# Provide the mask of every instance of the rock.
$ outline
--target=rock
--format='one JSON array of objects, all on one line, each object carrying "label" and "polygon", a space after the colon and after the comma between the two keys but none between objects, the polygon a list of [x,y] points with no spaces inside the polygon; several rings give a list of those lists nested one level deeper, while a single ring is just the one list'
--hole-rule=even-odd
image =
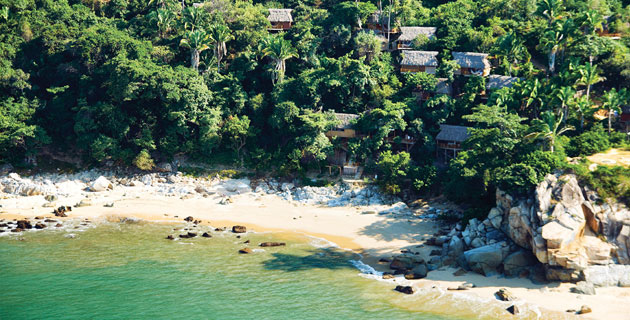
[{"label": "rock", "polygon": [[47,208],[53,208],[57,205],[53,202],[47,202],[43,204],[42,207]]},{"label": "rock", "polygon": [[41,223],[36,223],[35,228],[36,229],[43,229],[47,227],[45,224]]},{"label": "rock", "polygon": [[155,168],[155,170],[158,172],[164,172],[162,173],[172,172],[173,170],[173,169],[170,163],[165,162],[161,162],[160,164],[159,162]]},{"label": "rock", "polygon": [[492,208],[489,213],[488,215],[488,219],[491,223],[494,228],[499,229],[500,229],[503,218],[503,214],[501,212],[498,208]]},{"label": "rock", "polygon": [[210,238],[212,237],[209,233],[205,232],[202,234],[202,237],[206,238]]},{"label": "rock", "polygon": [[193,222],[194,218],[191,216],[189,216],[185,218],[184,221],[191,222]]},{"label": "rock", "polygon": [[174,240],[175,239],[173,235],[169,235],[165,238],[168,240]]},{"label": "rock", "polygon": [[250,248],[242,248],[244,249],[240,249],[239,252],[239,253],[244,254],[249,254],[253,252]]},{"label": "rock", "polygon": [[63,226],[61,223],[58,223],[54,226],[57,228],[59,228]]},{"label": "rock", "polygon": [[73,239],[77,237],[76,236],[75,234],[68,234],[64,236],[66,237],[65,238]]},{"label": "rock", "polygon": [[467,283],[460,285],[457,287],[448,287],[447,290],[452,291],[461,291],[468,290],[475,286],[472,284]]},{"label": "rock", "polygon": [[243,233],[247,232],[247,230],[245,226],[244,226],[237,225],[232,227],[232,232],[235,233]]},{"label": "rock", "polygon": [[506,256],[509,250],[510,249],[498,243],[469,250],[464,252],[464,257],[469,267],[476,272],[488,276],[493,275],[497,273],[497,268]]},{"label": "rock", "polygon": [[484,241],[480,238],[476,238],[471,241],[471,245],[473,248],[477,248],[485,245]]},{"label": "rock", "polygon": [[58,197],[55,195],[46,195],[44,198],[45,200],[49,202],[53,202],[58,200]]},{"label": "rock", "polygon": [[378,262],[381,263],[390,263],[391,261],[390,259],[384,258],[380,258]]},{"label": "rock", "polygon": [[425,260],[420,257],[415,255],[401,255],[395,257],[390,264],[390,269],[397,270],[405,271],[413,269],[416,265],[425,264]]},{"label": "rock", "polygon": [[20,229],[32,229],[33,227],[29,221],[27,220],[21,220],[17,221],[17,228]]},{"label": "rock", "polygon": [[432,250],[429,255],[430,256],[440,256],[441,254],[441,250]]},{"label": "rock", "polygon": [[415,267],[411,270],[405,273],[404,277],[409,280],[414,279],[421,279],[426,277],[428,273],[428,268],[426,264],[420,264]]},{"label": "rock", "polygon": [[192,232],[188,232],[187,234],[189,238],[193,238],[197,236],[197,233]]},{"label": "rock", "polygon": [[15,233],[25,231],[21,228],[15,228],[10,231]]},{"label": "rock", "polygon": [[74,206],[79,207],[85,207],[93,205],[91,199],[86,199],[82,199],[82,200]]},{"label": "rock", "polygon": [[594,286],[592,284],[585,281],[581,281],[576,284],[576,287],[572,287],[570,290],[571,292],[579,294],[591,295],[595,295],[596,293]]},{"label": "rock", "polygon": [[114,202],[108,202],[110,203],[106,203],[102,206],[110,208],[114,207]]},{"label": "rock", "polygon": [[416,291],[410,286],[405,286],[397,285],[394,290],[405,294],[412,294]]},{"label": "rock", "polygon": [[584,280],[584,276],[582,271],[571,269],[567,269],[560,267],[553,267],[545,264],[545,276],[547,280],[551,281],[574,282]]},{"label": "rock", "polygon": [[378,213],[374,210],[365,210],[367,211],[363,211],[362,214],[374,214]]},{"label": "rock", "polygon": [[259,244],[260,247],[271,247],[282,246],[286,246],[286,243],[282,242],[264,242]]},{"label": "rock", "polygon": [[509,312],[514,315],[516,315],[520,314],[520,310],[519,310],[518,306],[514,305],[512,305],[506,309]]},{"label": "rock", "polygon": [[503,268],[505,275],[510,276],[516,276],[528,268],[536,264],[536,259],[531,252],[523,250],[519,250],[509,255],[504,259],[503,264]]},{"label": "rock", "polygon": [[584,270],[584,277],[586,281],[592,284],[596,287],[604,287],[613,286],[630,287],[630,265],[606,265],[604,266],[590,266]]},{"label": "rock", "polygon": [[591,313],[592,311],[592,310],[589,306],[585,305],[582,305],[579,311],[577,311],[577,314],[584,314]]},{"label": "rock", "polygon": [[105,191],[109,189],[113,189],[113,186],[109,180],[103,176],[99,176],[90,186],[90,191],[97,192]]},{"label": "rock", "polygon": [[516,298],[512,293],[505,288],[502,288],[495,293],[496,298],[502,301],[514,301]]},{"label": "rock", "polygon": [[457,236],[453,236],[450,241],[448,245],[448,248],[447,255],[455,259],[456,259],[461,256],[464,250],[464,242]]},{"label": "rock", "polygon": [[384,273],[382,276],[382,279],[393,279],[396,277],[393,275],[388,273]]},{"label": "rock", "polygon": [[56,223],[57,221],[58,220],[48,219],[48,218],[44,220],[44,222],[49,223]]},{"label": "rock", "polygon": [[190,238],[188,234],[181,234],[180,233],[179,238],[181,238],[185,239]]},{"label": "rock", "polygon": [[462,276],[466,274],[468,272],[465,270],[460,268],[460,269],[454,272],[453,275],[456,276]]}]

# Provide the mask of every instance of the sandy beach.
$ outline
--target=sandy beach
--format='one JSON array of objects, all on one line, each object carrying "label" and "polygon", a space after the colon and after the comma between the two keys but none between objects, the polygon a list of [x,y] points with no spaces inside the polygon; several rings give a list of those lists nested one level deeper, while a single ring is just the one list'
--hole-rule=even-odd
[{"label": "sandy beach", "polygon": [[[186,217],[190,216],[214,227],[230,227],[236,224],[247,226],[248,230],[301,233],[326,239],[341,247],[353,250],[364,255],[364,261],[380,271],[388,271],[388,264],[377,262],[382,257],[389,258],[404,249],[417,252],[428,260],[430,251],[437,248],[422,244],[439,228],[437,222],[431,219],[395,217],[391,215],[365,214],[371,206],[352,207],[331,207],[288,201],[277,196],[250,192],[231,196],[232,204],[219,204],[224,197],[217,194],[204,197],[177,197],[154,194],[137,187],[118,186],[112,190],[100,192],[88,192],[60,198],[56,201],[57,205],[74,205],[87,197],[93,202],[90,206],[74,208],[67,219],[74,218],[89,219],[93,221],[131,217],[162,223],[181,222]],[[581,318],[586,319],[627,319],[630,312],[630,289],[614,287],[597,289],[597,295],[591,296],[574,294],[569,291],[573,285],[567,283],[535,284],[527,279],[511,279],[484,276],[470,272],[460,276],[452,275],[456,269],[443,268],[429,272],[427,279],[412,280],[414,286],[421,288],[438,287],[453,296],[475,296],[484,301],[496,300],[493,293],[502,288],[508,288],[518,299],[519,303],[531,305],[545,311],[542,318],[565,319]],[[20,218],[53,217],[52,208],[42,206],[46,201],[43,196],[10,197],[0,200],[0,219],[8,220]],[[565,311],[571,309],[579,309],[583,304],[592,307],[593,313],[578,316]],[[445,291],[450,287],[455,287],[464,283],[472,283],[477,287],[464,291]],[[113,203],[113,207],[103,206]]]}]

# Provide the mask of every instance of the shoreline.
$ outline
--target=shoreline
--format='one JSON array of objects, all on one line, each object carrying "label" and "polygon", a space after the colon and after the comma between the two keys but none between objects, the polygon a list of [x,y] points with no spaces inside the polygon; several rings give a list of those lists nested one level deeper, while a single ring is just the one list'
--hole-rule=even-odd
[{"label": "shoreline", "polygon": [[[59,220],[79,218],[95,222],[99,219],[135,218],[158,223],[184,223],[184,218],[191,216],[205,225],[216,227],[230,227],[237,224],[242,225],[255,232],[266,232],[296,234],[325,239],[343,249],[348,249],[363,256],[360,261],[380,272],[389,271],[389,263],[379,263],[379,258],[390,258],[405,249],[417,253],[427,260],[433,247],[424,244],[440,226],[435,220],[416,216],[364,213],[371,210],[381,210],[375,206],[354,206],[332,207],[297,202],[283,199],[276,194],[263,194],[252,192],[230,194],[231,204],[220,204],[226,198],[222,193],[191,197],[180,197],[159,195],[142,187],[117,186],[112,190],[97,192],[81,192],[57,199],[56,205],[74,205],[84,199],[91,199],[91,206],[74,208],[67,218],[54,217],[51,207],[41,207],[46,202],[42,196],[23,197],[19,196],[1,199],[0,219],[33,218],[37,216]],[[630,291],[626,288],[597,288],[597,295],[587,296],[570,293],[571,284],[552,283],[538,286],[527,279],[513,278],[487,277],[470,272],[460,276],[453,276],[453,268],[441,268],[430,272],[425,279],[403,281],[423,290],[434,290],[437,297],[447,296],[451,299],[475,299],[499,308],[500,316],[509,317],[506,303],[496,300],[493,293],[503,287],[508,288],[518,298],[514,304],[527,305],[526,309],[540,310],[545,319],[625,319],[630,309],[624,302],[630,299]],[[578,316],[564,312],[568,309],[579,309],[584,303],[592,307],[594,313]],[[448,287],[456,287],[464,283],[473,283],[477,287],[464,291],[447,291]],[[103,206],[112,203],[113,207]]]}]

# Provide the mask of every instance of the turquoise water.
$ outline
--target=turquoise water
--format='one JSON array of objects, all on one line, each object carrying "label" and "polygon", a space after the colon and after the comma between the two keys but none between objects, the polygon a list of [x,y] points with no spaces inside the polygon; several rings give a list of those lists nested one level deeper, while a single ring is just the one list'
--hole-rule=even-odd
[{"label": "turquoise water", "polygon": [[[76,238],[66,238],[67,231],[28,232],[22,235],[0,236],[0,266],[2,290],[0,297],[0,319],[306,319],[462,319],[467,311],[461,311],[459,316],[449,316],[454,310],[430,313],[412,308],[409,300],[422,298],[402,295],[392,290],[394,284],[361,277],[350,261],[359,257],[350,252],[316,247],[310,237],[282,234],[248,234],[239,239],[230,232],[213,232],[213,237],[167,241],[165,235],[182,233],[172,230],[174,226],[153,224],[121,224],[107,223],[76,233]],[[254,250],[261,241],[287,241],[287,247],[269,248],[249,254],[237,254],[247,238]],[[424,301],[418,305],[430,306],[432,301]]]}]

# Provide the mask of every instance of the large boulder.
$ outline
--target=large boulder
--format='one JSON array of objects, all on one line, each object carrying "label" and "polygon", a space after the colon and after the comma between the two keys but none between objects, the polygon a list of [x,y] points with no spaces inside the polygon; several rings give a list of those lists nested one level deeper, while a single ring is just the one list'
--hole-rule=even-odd
[{"label": "large boulder", "polygon": [[520,250],[510,254],[505,258],[503,262],[504,270],[505,275],[510,276],[518,276],[522,272],[532,266],[536,264],[536,259],[531,252],[524,250]]},{"label": "large boulder", "polygon": [[630,265],[606,265],[602,266],[590,266],[584,270],[584,276],[586,281],[597,287],[617,286],[626,287],[630,287]]},{"label": "large boulder", "polygon": [[471,269],[476,272],[488,276],[497,274],[497,268],[507,256],[509,252],[509,248],[507,245],[500,243],[495,243],[497,244],[488,245],[463,252],[466,262]]},{"label": "large boulder", "polygon": [[421,279],[426,277],[428,273],[428,267],[426,263],[423,263],[418,265],[409,271],[405,273],[404,277],[409,280],[414,279]]},{"label": "large boulder", "polygon": [[112,184],[108,179],[103,176],[99,176],[90,186],[90,191],[97,192],[105,191],[110,189],[114,189]]},{"label": "large boulder", "polygon": [[412,269],[419,265],[425,264],[424,259],[417,255],[405,254],[407,255],[401,255],[394,258],[390,264],[390,269],[403,271],[407,271]]}]

